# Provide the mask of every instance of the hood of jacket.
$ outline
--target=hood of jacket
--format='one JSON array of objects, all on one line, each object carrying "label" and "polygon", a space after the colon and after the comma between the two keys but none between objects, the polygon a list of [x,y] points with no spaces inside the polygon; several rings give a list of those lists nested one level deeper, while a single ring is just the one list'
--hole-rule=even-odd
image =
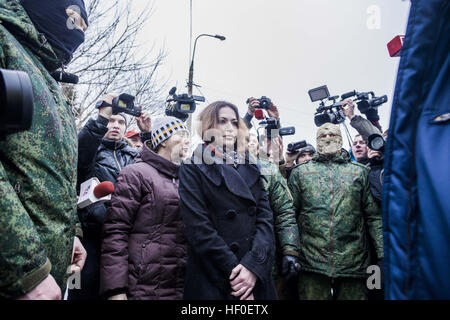
[{"label": "hood of jacket", "polygon": [[51,72],[59,68],[61,64],[54,51],[44,35],[38,32],[25,10],[18,1],[12,1],[0,0],[0,22],[22,45],[26,49],[38,58],[48,71]]},{"label": "hood of jacket", "polygon": [[154,152],[154,151],[150,150],[146,143],[144,145],[139,155],[135,158],[135,163],[144,162],[150,165],[160,172],[168,176],[168,177],[178,179],[178,171],[180,166],[170,161]]}]

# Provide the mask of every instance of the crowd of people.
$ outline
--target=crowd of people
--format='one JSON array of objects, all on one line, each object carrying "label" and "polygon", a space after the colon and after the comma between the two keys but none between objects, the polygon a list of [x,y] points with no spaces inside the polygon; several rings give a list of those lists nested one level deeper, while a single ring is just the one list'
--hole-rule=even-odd
[{"label": "crowd of people", "polygon": [[[136,120],[139,130],[129,130],[129,114],[113,114],[112,102],[114,95],[104,94],[96,116],[90,119],[78,133],[68,104],[58,84],[49,74],[69,62],[73,53],[82,42],[88,22],[83,0],[62,1],[55,4],[50,1],[0,0],[0,68],[26,71],[30,76],[34,91],[35,107],[32,126],[29,130],[5,136],[0,142],[0,250],[0,297],[8,299],[61,299],[66,290],[68,276],[80,273],[80,287],[70,288],[67,294],[69,300],[185,299],[192,300],[355,299],[382,299],[382,289],[369,292],[367,285],[369,265],[383,265],[383,244],[381,210],[383,154],[367,147],[369,135],[382,134],[377,124],[355,114],[352,100],[342,101],[342,110],[359,134],[354,138],[351,152],[345,150],[339,125],[326,123],[318,128],[316,139],[299,150],[284,153],[283,140],[277,132],[261,133],[252,129],[251,121],[259,104],[257,99],[249,98],[247,114],[240,116],[237,106],[227,101],[214,101],[200,112],[195,130],[203,142],[190,151],[190,139],[193,134],[180,119],[170,116],[151,118],[144,112]],[[83,209],[77,209],[80,184],[92,178],[112,182],[115,187],[110,201],[95,203]],[[66,17],[73,17],[78,24],[72,35],[66,36]],[[276,119],[280,119],[280,112],[272,103],[267,113]],[[82,9],[80,13],[65,9],[76,4]],[[50,14],[52,18],[52,29],[45,26]]]}]

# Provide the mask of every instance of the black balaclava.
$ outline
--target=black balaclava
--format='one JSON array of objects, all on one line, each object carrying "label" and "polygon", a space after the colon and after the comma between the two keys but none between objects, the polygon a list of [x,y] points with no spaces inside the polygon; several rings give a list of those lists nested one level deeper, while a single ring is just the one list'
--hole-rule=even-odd
[{"label": "black balaclava", "polygon": [[69,7],[80,14],[88,25],[86,9],[83,0],[20,0],[21,5],[23,6],[37,30],[43,33],[52,47],[62,64],[66,65],[71,61],[73,54],[78,47],[84,42],[85,36],[83,31],[73,26],[66,11]]}]

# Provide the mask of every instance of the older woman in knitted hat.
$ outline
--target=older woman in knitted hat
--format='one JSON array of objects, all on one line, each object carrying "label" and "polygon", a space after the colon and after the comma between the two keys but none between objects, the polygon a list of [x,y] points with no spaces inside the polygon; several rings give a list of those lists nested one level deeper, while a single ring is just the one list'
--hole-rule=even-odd
[{"label": "older woman in knitted hat", "polygon": [[104,297],[113,300],[138,299],[182,299],[187,251],[183,225],[180,214],[178,190],[178,172],[180,160],[186,157],[189,149],[189,134],[184,125],[179,119],[172,117],[166,117],[154,120],[151,140],[146,141],[141,152],[132,164],[123,169],[117,179],[116,188],[104,222],[101,263],[101,276],[100,291]]}]

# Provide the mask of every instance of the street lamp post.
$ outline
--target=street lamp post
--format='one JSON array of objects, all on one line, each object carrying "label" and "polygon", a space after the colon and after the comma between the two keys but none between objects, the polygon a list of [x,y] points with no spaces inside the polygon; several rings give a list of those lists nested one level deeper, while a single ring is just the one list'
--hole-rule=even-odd
[{"label": "street lamp post", "polygon": [[[200,37],[204,36],[216,38],[221,40],[222,41],[226,39],[225,37],[220,35],[200,34],[201,35],[197,36],[194,42],[194,45],[192,57],[189,70],[188,89],[188,95],[192,97],[193,91],[193,81],[194,65],[194,61],[196,46],[197,41]],[[187,127],[189,131],[191,131],[192,125],[192,114],[189,114],[189,116],[187,120]]]}]

